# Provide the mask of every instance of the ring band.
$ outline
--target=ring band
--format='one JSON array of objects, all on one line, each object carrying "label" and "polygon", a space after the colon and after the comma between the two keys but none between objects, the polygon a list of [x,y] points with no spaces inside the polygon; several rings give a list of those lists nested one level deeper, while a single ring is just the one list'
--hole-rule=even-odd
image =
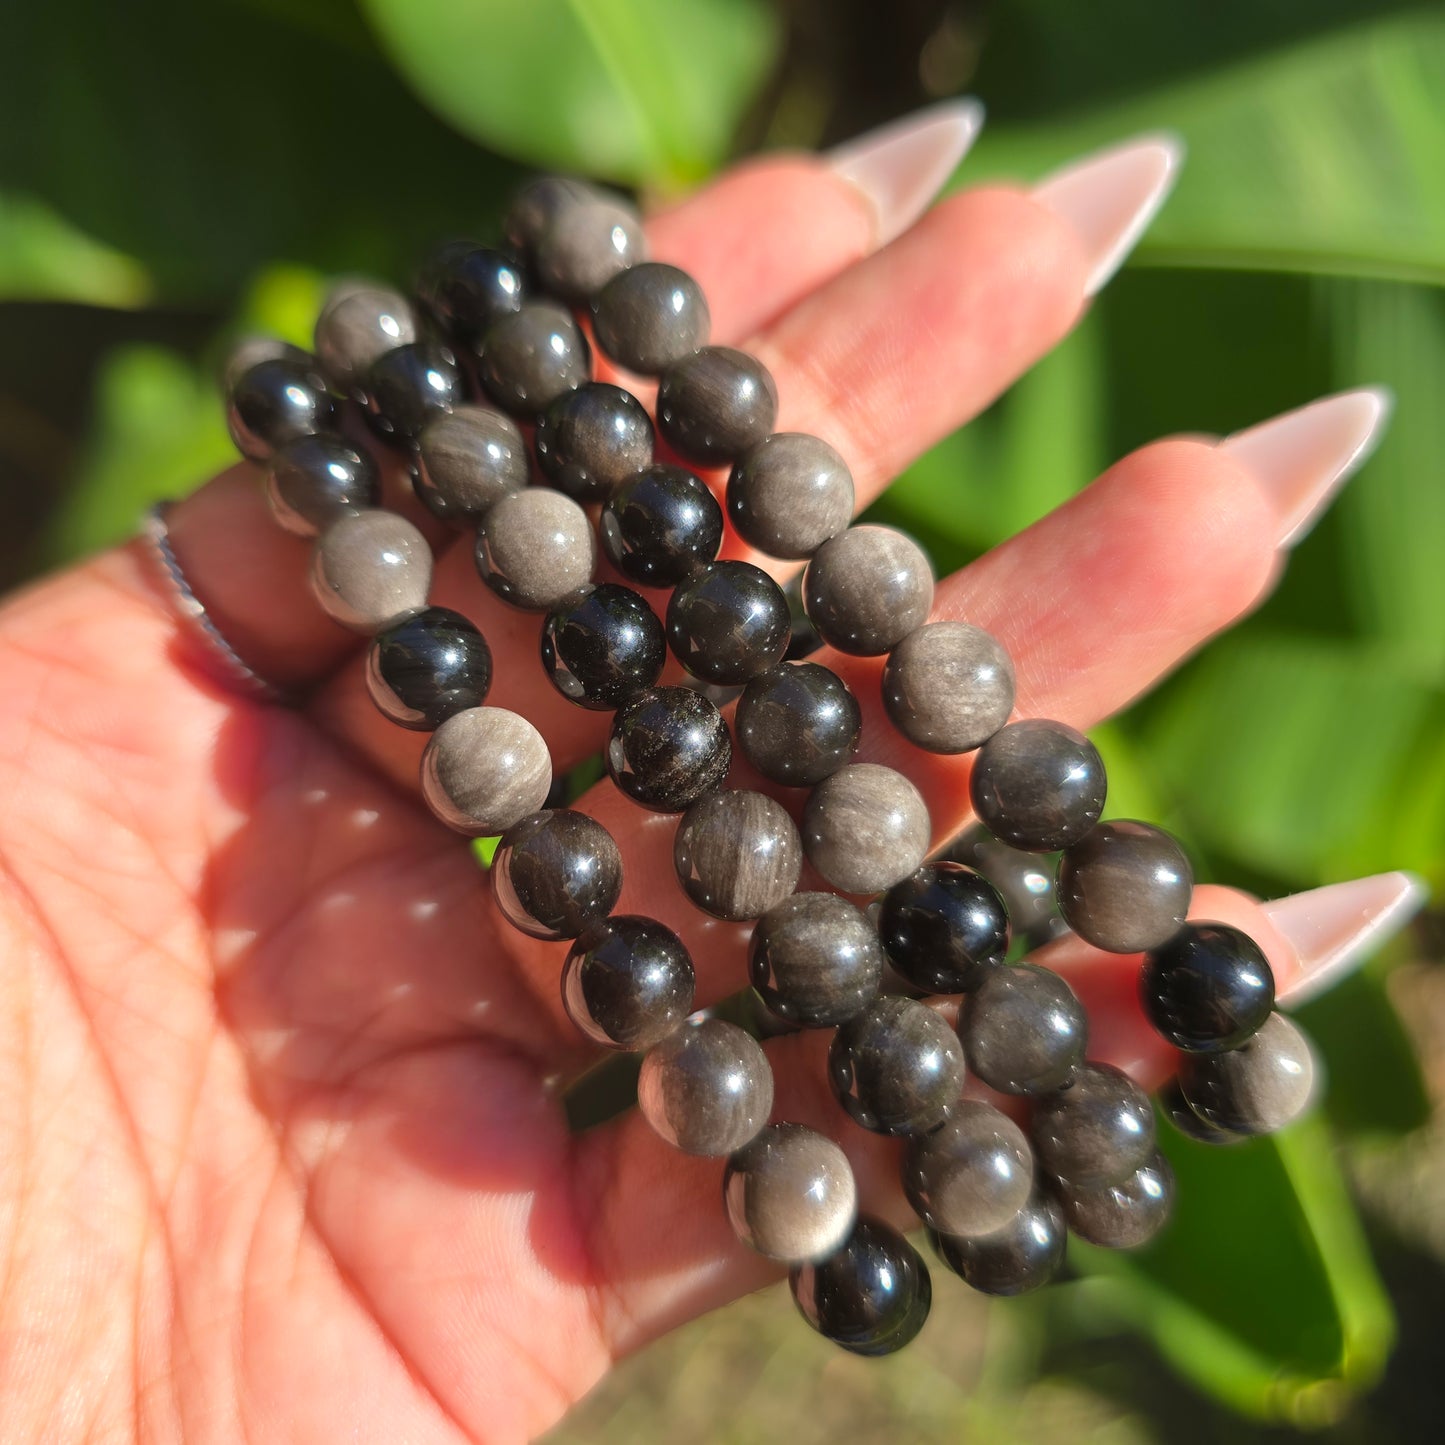
[{"label": "ring band", "polygon": [[229,690],[241,696],[274,703],[286,703],[289,699],[284,692],[259,674],[244,661],[217,627],[190,585],[171,546],[167,517],[173,502],[166,499],[151,506],[144,516],[141,531],[165,576],[176,611],[191,624],[204,645],[204,653],[214,679]]}]

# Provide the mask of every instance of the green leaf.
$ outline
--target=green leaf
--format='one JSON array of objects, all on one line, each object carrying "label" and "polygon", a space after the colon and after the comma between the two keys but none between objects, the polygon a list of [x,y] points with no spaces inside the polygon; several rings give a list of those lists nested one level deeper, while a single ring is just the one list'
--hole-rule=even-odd
[{"label": "green leaf", "polygon": [[150,283],[143,267],[128,257],[80,232],[44,203],[31,197],[0,194],[0,300],[62,301],[109,307],[136,307],[149,299]]},{"label": "green leaf", "polygon": [[773,59],[778,37],[777,16],[759,0],[362,0],[386,47],[422,98],[476,140],[530,163],[670,187],[696,179],[718,164],[728,151],[734,128]]}]

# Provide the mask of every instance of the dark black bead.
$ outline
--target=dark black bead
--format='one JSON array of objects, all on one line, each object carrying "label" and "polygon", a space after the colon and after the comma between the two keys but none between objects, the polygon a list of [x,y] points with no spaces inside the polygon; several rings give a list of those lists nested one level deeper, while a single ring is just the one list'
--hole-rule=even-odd
[{"label": "dark black bead", "polygon": [[652,464],[654,436],[651,420],[642,404],[626,390],[608,383],[592,382],[557,398],[539,418],[535,433],[536,456],[541,470],[561,490],[581,503],[606,501],[626,478]]},{"label": "dark black bead", "polygon": [[667,610],[667,638],[674,654],[690,673],[707,682],[726,685],[741,684],[778,663],[785,653],[790,633],[790,615],[787,601],[779,585],[757,566],[740,560],[715,561],[694,571],[674,591]]},{"label": "dark black bead", "polygon": [[850,762],[857,746],[861,728],[861,711],[855,697],[838,675],[819,663],[786,661],[750,680],[739,700],[735,719],[740,749],[751,765],[771,781],[794,787],[814,786]]},{"label": "dark black bead", "polygon": [[277,449],[301,437],[332,429],[338,422],[338,401],[329,391],[315,360],[302,352],[265,358],[246,369],[235,381],[228,396],[228,425],[231,437],[240,451],[252,461],[265,461]]},{"label": "dark black bead", "polygon": [[1101,1063],[1087,1063],[1077,1071],[1067,1086],[1036,1100],[1032,1124],[1032,1138],[1040,1167],[1050,1175],[1078,1189],[1111,1186],[1128,1177],[1153,1154],[1156,1135],[1155,1115],[1147,1094],[1120,1069]]},{"label": "dark black bead", "polygon": [[961,1239],[929,1230],[930,1239],[941,1261],[974,1289],[993,1296],[1015,1296],[1035,1290],[1052,1280],[1066,1258],[1067,1227],[1062,1208],[1053,1197],[1038,1189],[1011,1223],[992,1234]]},{"label": "dark black bead", "polygon": [[696,281],[678,268],[662,263],[642,262],[619,273],[603,287],[592,303],[594,329],[600,348],[618,364],[642,375],[655,375],[707,343],[711,318],[705,297]]},{"label": "dark black bead", "polygon": [[1251,1037],[1269,1017],[1274,1005],[1275,989],[1272,971],[1261,949],[1247,934],[1223,923],[1188,923],[1173,939],[1146,955],[1139,982],[1144,1010],[1156,1029],[1177,1048],[1192,1052],[1210,1053],[1234,1049]]},{"label": "dark black bead", "polygon": [[931,1281],[925,1261],[899,1232],[875,1218],[861,1215],[844,1247],[824,1260],[795,1267],[790,1273],[790,1288],[802,1316],[816,1331],[853,1353],[866,1356],[882,1356],[896,1352],[917,1336],[927,1319],[931,1303]]},{"label": "dark black bead", "polygon": [[930,994],[966,993],[979,985],[990,966],[1005,959],[1010,940],[1008,912],[1001,896],[986,878],[959,863],[942,862],[927,864],[889,890],[883,900],[879,918],[879,934],[890,962],[907,981]]},{"label": "dark black bead", "polygon": [[964,1070],[963,1047],[943,1016],[918,1000],[884,995],[837,1029],[828,1054],[829,1080],[836,1097],[856,1123],[877,1133],[914,1134],[937,1127],[960,1097]]},{"label": "dark black bead", "polygon": [[632,694],[655,684],[667,657],[663,624],[641,594],[619,584],[603,583],[549,613],[541,634],[541,658],[551,681],[567,699],[596,711],[614,709]]},{"label": "dark black bead", "polygon": [[728,773],[732,750],[726,723],[713,702],[689,688],[666,685],[635,694],[617,710],[606,757],[609,774],[626,795],[646,807],[662,812],[683,812],[705,794],[720,786]]},{"label": "dark black bead", "polygon": [[700,349],[671,366],[661,375],[655,411],[660,432],[681,456],[706,465],[717,465],[732,461],[772,432],[777,410],[777,390],[772,376],[758,360],[734,348],[716,346]]},{"label": "dark black bead", "polygon": [[1016,848],[1046,852],[1067,848],[1081,840],[1101,817],[1106,793],[1106,772],[1098,752],[1082,733],[1064,724],[1040,719],[1026,719],[1003,727],[978,750],[970,780],[970,794],[976,814],[995,837]]},{"label": "dark black bead", "polygon": [[681,581],[697,566],[715,559],[723,537],[723,517],[720,505],[700,478],[681,467],[658,463],[625,480],[604,507],[598,529],[603,546],[611,561],[630,579],[644,586],[672,587]]},{"label": "dark black bead", "polygon": [[405,618],[376,635],[367,657],[367,685],[374,702],[387,718],[409,729],[433,730],[454,713],[482,705],[489,689],[492,675],[492,654],[481,632],[464,616],[447,608],[431,607]]},{"label": "dark black bead", "polygon": [[621,854],[609,831],[596,820],[570,809],[537,812],[516,823],[502,838],[489,869],[494,894],[501,912],[514,927],[534,937],[550,940],[578,937],[588,926],[606,917],[619,900],[623,874]]},{"label": "dark black bead", "polygon": [[407,445],[414,444],[429,421],[448,412],[465,399],[464,381],[452,350],[436,342],[424,341],[392,349],[378,358],[367,371],[363,385],[368,418],[373,430],[387,439]]},{"label": "dark black bead", "polygon": [[376,505],[380,495],[380,475],[371,457],[332,433],[299,437],[274,451],[267,474],[267,494],[273,514],[287,531],[303,536],[315,536],[343,513]]},{"label": "dark black bead", "polygon": [[594,1042],[629,1050],[644,1050],[670,1035],[692,1011],[695,975],[689,954],[677,935],[656,920],[634,915],[616,915],[589,925],[570,950],[563,970],[562,989],[564,1008],[575,1025]]},{"label": "dark black bead", "polygon": [[516,415],[535,418],[558,397],[585,384],[590,378],[591,360],[590,347],[568,308],[549,300],[529,300],[516,312],[501,317],[488,329],[481,346],[478,374],[486,393],[498,406]]},{"label": "dark black bead", "polygon": [[417,282],[417,297],[439,324],[459,343],[475,347],[494,320],[520,309],[527,292],[524,274],[513,258],[502,252],[464,240],[442,245],[422,267]]},{"label": "dark black bead", "polygon": [[1176,1130],[1193,1141],[1212,1146],[1224,1146],[1240,1142],[1245,1136],[1217,1126],[1199,1116],[1185,1099],[1177,1079],[1170,1081],[1158,1095],[1159,1108]]}]

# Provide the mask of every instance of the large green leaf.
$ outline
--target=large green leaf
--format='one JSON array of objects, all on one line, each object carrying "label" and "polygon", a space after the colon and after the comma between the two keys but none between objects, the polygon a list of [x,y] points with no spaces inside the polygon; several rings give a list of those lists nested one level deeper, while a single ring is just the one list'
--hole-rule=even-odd
[{"label": "large green leaf", "polygon": [[147,301],[151,287],[144,270],[136,262],[76,230],[44,203],[30,197],[0,194],[0,300],[36,300],[76,302],[99,306],[132,307]]},{"label": "large green leaf", "polygon": [[761,0],[362,0],[386,46],[420,95],[458,127],[487,145],[531,163],[667,186],[697,178],[718,163],[727,152],[735,125],[773,59],[778,30],[776,16]]}]

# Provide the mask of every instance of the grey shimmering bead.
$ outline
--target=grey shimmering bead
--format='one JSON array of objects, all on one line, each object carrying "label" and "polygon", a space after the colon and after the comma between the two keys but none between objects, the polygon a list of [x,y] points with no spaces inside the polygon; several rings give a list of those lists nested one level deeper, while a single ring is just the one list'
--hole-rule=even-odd
[{"label": "grey shimmering bead", "polygon": [[404,614],[426,606],[432,575],[432,549],[417,528],[400,516],[386,510],[367,510],[344,515],[327,527],[315,545],[311,575],[312,589],[327,614],[346,627],[367,634],[375,633]]},{"label": "grey shimmering bead", "polygon": [[601,194],[589,199],[581,199],[559,206],[542,226],[531,248],[536,277],[548,292],[570,302],[586,302],[618,273],[647,257],[646,239],[640,218],[634,209],[613,196]]},{"label": "grey shimmering bead", "polygon": [[507,494],[488,511],[478,528],[476,548],[477,569],[489,586],[508,603],[527,610],[550,610],[575,595],[590,582],[596,559],[595,535],[585,511],[567,496],[548,488],[534,487]]},{"label": "grey shimmering bead", "polygon": [[1027,719],[1005,726],[980,749],[970,776],[970,797],[977,815],[994,836],[1011,846],[1031,851],[1047,852],[1067,848],[1081,840],[1097,822],[1104,806],[1107,785],[1104,766],[1096,749],[1082,733],[1066,724],[1042,719]]},{"label": "grey shimmering bead", "polygon": [[507,411],[529,417],[539,415],[559,396],[584,384],[590,376],[590,347],[569,310],[556,301],[528,300],[516,311],[496,319],[483,338],[478,373],[489,398]]},{"label": "grey shimmering bead", "polygon": [[594,330],[600,348],[617,363],[641,375],[655,375],[707,344],[710,330],[710,315],[706,300],[696,281],[677,267],[657,262],[642,262],[615,275],[594,299],[592,307]]},{"label": "grey shimmering bead", "polygon": [[753,986],[772,1013],[796,1025],[818,1027],[836,1025],[858,1015],[877,995],[885,958],[873,924],[858,908],[834,893],[802,892],[782,900],[762,916],[754,930],[749,948],[749,973]]},{"label": "grey shimmering bead", "polygon": [[814,1130],[796,1123],[773,1123],[729,1159],[723,1178],[723,1199],[728,1218],[739,1240],[768,1258],[795,1264],[828,1256],[845,1242],[857,1217],[857,1187],[846,1155],[836,1143]]},{"label": "grey shimmering bead", "polygon": [[890,653],[882,678],[882,697],[890,717],[903,735],[922,748],[941,754],[961,753],[979,747],[1005,725],[1014,704],[1015,676],[1012,660],[1000,642],[986,631],[965,622],[943,621],[925,624],[908,635]]},{"label": "grey shimmering bead", "polygon": [[657,426],[664,437],[684,457],[710,466],[730,462],[770,433],[777,415],[777,390],[772,376],[758,360],[733,348],[714,346],[702,349],[673,364],[661,376],[656,405]]},{"label": "grey shimmering bead", "polygon": [[337,389],[345,393],[355,389],[372,363],[388,350],[417,341],[417,330],[412,310],[406,298],[390,288],[362,282],[343,282],[332,290],[321,308],[315,328],[315,352],[327,377]]},{"label": "grey shimmering bead", "polygon": [[994,968],[963,1002],[959,1018],[959,1030],[972,1071],[989,1087],[1007,1094],[1035,1094],[1055,1089],[1067,1082],[1083,1059],[1088,1037],[1087,1015],[1072,989],[1059,975],[1038,965],[1024,963]]},{"label": "grey shimmering bead", "polygon": [[1185,1054],[1180,1057],[1179,1089],[1190,1109],[1209,1125],[1236,1135],[1254,1135],[1273,1132],[1286,1126],[1303,1113],[1313,1098],[1316,1071],[1313,1052],[1306,1036],[1294,1021],[1275,1011],[1247,1041],[1234,1050],[1212,1054]]},{"label": "grey shimmering bead", "polygon": [[811,863],[829,883],[845,892],[862,894],[885,890],[913,873],[926,857],[932,836],[928,807],[914,784],[897,771],[878,764],[851,764],[838,770],[815,787],[805,807],[801,827],[804,849]]},{"label": "grey shimmering bead", "polygon": [[1066,1186],[1061,1190],[1061,1200],[1069,1226],[1081,1239],[1101,1247],[1115,1249],[1136,1248],[1148,1242],[1165,1226],[1171,1213],[1174,1194],[1174,1175],[1163,1155],[1156,1153],[1121,1183],[1089,1189],[1077,1189]]},{"label": "grey shimmering bead", "polygon": [[849,526],[854,506],[854,484],[848,466],[836,450],[818,437],[802,433],[774,433],[748,450],[733,467],[726,492],[727,514],[739,536],[761,551],[776,558],[795,559],[810,558],[819,547]]},{"label": "grey shimmering bead", "polygon": [[824,641],[842,651],[859,656],[887,653],[925,622],[933,602],[934,578],[927,557],[914,541],[891,528],[873,525],[853,526],[822,545],[811,559],[802,583],[805,612]]},{"label": "grey shimmering bead", "polygon": [[1141,822],[1127,820],[1098,823],[1083,839],[1065,851],[1059,863],[1057,900],[1064,918],[1078,935],[1098,948],[1119,953],[1141,952],[1158,947],[1178,932],[1185,922],[1193,886],[1192,869],[1180,845],[1165,831]]},{"label": "grey shimmering bead", "polygon": [[267,499],[274,517],[287,532],[306,537],[314,536],[344,514],[375,506],[380,498],[380,474],[369,454],[330,432],[295,438],[273,452],[266,473]]},{"label": "grey shimmering bead", "polygon": [[928,1134],[915,1136],[905,1153],[902,1176],[905,1193],[920,1218],[932,1228],[951,1235],[968,1237],[989,1234],[1008,1225],[1029,1200],[1033,1182],[1033,1154],[1023,1130],[998,1109],[983,1102],[964,1099],[955,1104],[948,1119]]},{"label": "grey shimmering bead", "polygon": [[1156,1135],[1155,1115],[1147,1094],[1122,1071],[1107,1064],[1089,1063],[1079,1069],[1067,1086],[1036,1101],[1032,1127],[1034,1144],[1042,1169],[1078,1188],[1101,1187],[1121,1181],[1146,1161],[1154,1150]]},{"label": "grey shimmering bead", "polygon": [[761,1130],[773,1105],[773,1074],[761,1046],[741,1028],[717,1018],[695,1017],[645,1055],[637,1084],[639,1110],[659,1136],[684,1153],[722,1157],[738,1150]]},{"label": "grey shimmering bead", "polygon": [[421,431],[415,462],[415,490],[430,512],[447,521],[478,520],[501,498],[528,485],[529,469],[525,441],[516,423],[495,408],[467,404],[434,419]]},{"label": "grey shimmering bead", "polygon": [[757,918],[793,893],[802,867],[802,848],[795,824],[785,808],[767,795],[743,789],[714,792],[694,804],[682,817],[674,838],[674,861],[679,880],[694,903],[713,916],[732,921]]},{"label": "grey shimmering bead", "polygon": [[653,464],[654,431],[644,406],[626,390],[607,383],[591,382],[557,398],[538,421],[533,441],[539,466],[555,486],[580,503],[607,501],[625,479]]},{"label": "grey shimmering bead", "polygon": [[284,360],[305,364],[312,360],[309,354],[300,348],[271,335],[247,335],[237,338],[222,356],[219,369],[222,393],[229,396],[246,372],[263,361]]},{"label": "grey shimmering bead", "polygon": [[964,1053],[958,1039],[941,1015],[916,1000],[881,995],[862,1013],[839,1028],[830,1047],[828,1062],[830,1083],[836,1097],[856,1123],[877,1133],[898,1134],[922,1133],[939,1125],[959,1100],[964,1074]]},{"label": "grey shimmering bead", "polygon": [[547,744],[534,726],[520,715],[502,708],[483,707],[463,710],[446,719],[433,734],[422,757],[421,772],[422,794],[434,813],[449,826],[468,835],[487,836],[505,833],[523,818],[543,808],[553,778]]},{"label": "grey shimmering bead", "polygon": [[507,244],[517,253],[530,259],[547,228],[567,209],[591,205],[605,198],[607,193],[589,183],[570,177],[546,175],[528,181],[513,197],[503,222],[503,231]]}]

